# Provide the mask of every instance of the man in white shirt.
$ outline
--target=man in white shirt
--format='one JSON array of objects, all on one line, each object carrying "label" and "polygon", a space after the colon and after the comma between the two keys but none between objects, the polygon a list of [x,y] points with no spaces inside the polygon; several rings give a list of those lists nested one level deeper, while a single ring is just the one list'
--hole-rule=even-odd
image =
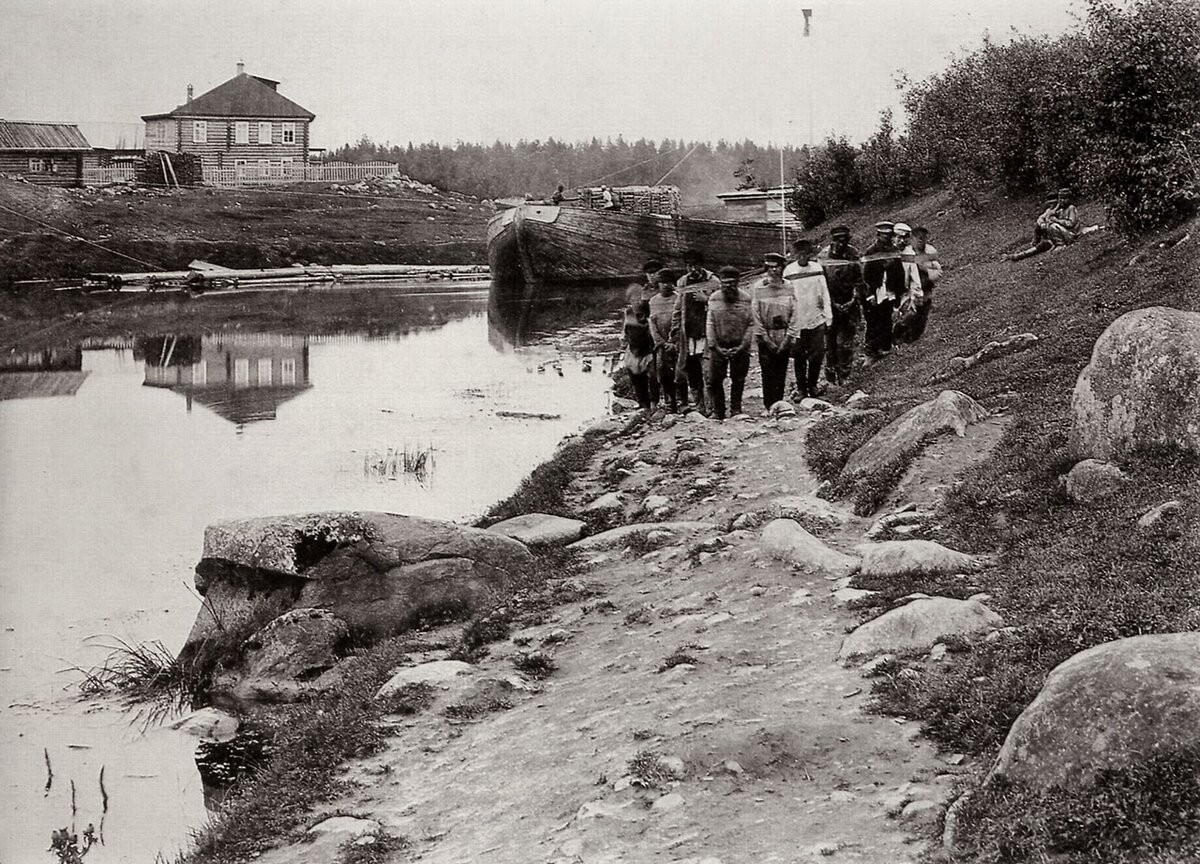
[{"label": "man in white shirt", "polygon": [[796,385],[801,397],[822,395],[825,389],[819,385],[820,370],[825,357],[827,328],[832,321],[832,307],[823,268],[820,264],[812,260],[815,251],[814,244],[806,239],[798,239],[793,245],[795,260],[784,269],[783,278],[794,288],[795,308],[791,326],[794,334],[793,356]]}]

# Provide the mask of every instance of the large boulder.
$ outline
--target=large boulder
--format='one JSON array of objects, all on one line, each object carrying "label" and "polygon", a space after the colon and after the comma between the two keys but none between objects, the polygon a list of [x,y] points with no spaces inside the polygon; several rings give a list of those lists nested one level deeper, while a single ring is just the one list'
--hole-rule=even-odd
[{"label": "large boulder", "polygon": [[834,578],[840,578],[854,573],[860,567],[857,559],[839,552],[827,545],[792,519],[775,519],[764,527],[761,537],[762,550],[769,556],[786,562],[803,571],[817,573]]},{"label": "large boulder", "polygon": [[514,517],[491,525],[488,530],[501,534],[533,547],[547,547],[561,545],[579,539],[586,525],[583,521],[542,513],[532,513]]},{"label": "large boulder", "polygon": [[1130,312],[1116,319],[1096,341],[1090,361],[1077,379],[1071,402],[1072,418],[1068,446],[1076,459],[1120,460],[1146,448],[1163,448],[1200,454],[1200,314],[1163,307],[1151,307]]},{"label": "large boulder", "polygon": [[962,438],[967,427],[988,418],[989,412],[973,398],[958,391],[946,390],[933,399],[914,407],[883,428],[851,455],[842,470],[845,476],[875,472],[892,464],[917,447],[925,437],[951,431]]},{"label": "large boulder", "polygon": [[873,655],[890,651],[918,651],[930,648],[944,635],[971,635],[1003,626],[1003,619],[996,613],[978,601],[953,599],[944,597],[928,597],[914,600],[859,626],[843,640],[839,653],[840,659],[861,655]]},{"label": "large boulder", "polygon": [[231,649],[231,634],[247,635],[295,607],[314,607],[328,610],[361,633],[380,636],[396,634],[423,617],[466,616],[533,559],[526,545],[498,533],[437,520],[373,512],[337,512],[237,520],[218,523],[205,530],[204,555],[196,569],[196,585],[204,599],[181,655],[188,660],[207,646]]},{"label": "large boulder", "polygon": [[993,774],[1041,788],[1087,784],[1096,779],[1099,772],[1139,764],[1154,756],[1168,756],[1180,749],[1200,747],[1200,632],[1134,636],[1099,645],[1072,656],[1050,672],[1040,693],[1014,723],[1001,750]]},{"label": "large boulder", "polygon": [[298,600],[299,605],[328,609],[342,619],[361,636],[378,639],[404,632],[423,620],[464,620],[489,604],[507,583],[507,572],[467,558],[439,558],[395,567],[382,572],[359,566],[342,578],[313,579],[304,585]]},{"label": "large boulder", "polygon": [[861,572],[865,576],[892,577],[911,575],[939,575],[973,571],[978,568],[978,560],[971,555],[953,550],[934,541],[924,540],[897,540],[860,544],[854,549],[862,557]]}]

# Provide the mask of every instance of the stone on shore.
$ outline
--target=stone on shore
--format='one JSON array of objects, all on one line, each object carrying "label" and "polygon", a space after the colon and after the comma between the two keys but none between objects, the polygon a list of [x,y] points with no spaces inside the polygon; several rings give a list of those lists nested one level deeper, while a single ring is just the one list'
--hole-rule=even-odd
[{"label": "stone on shore", "polygon": [[860,544],[854,549],[862,558],[861,571],[864,576],[893,577],[908,575],[940,575],[975,571],[980,564],[975,557],[946,547],[934,541],[916,539],[884,541]]},{"label": "stone on shore", "polygon": [[204,741],[223,743],[234,739],[240,726],[240,722],[238,718],[215,707],[205,707],[192,712],[171,724],[169,728],[184,732]]},{"label": "stone on shore", "polygon": [[1200,746],[1200,632],[1135,636],[1105,643],[1076,654],[1051,670],[1039,695],[1015,721],[1000,752],[993,774],[1043,789],[1058,786],[1075,787],[1093,782],[1103,770],[1142,766],[1151,757],[1169,758],[1176,752]]},{"label": "stone on shore", "polygon": [[582,508],[582,513],[598,515],[622,511],[624,507],[624,500],[620,493],[613,491],[601,495],[590,502]]},{"label": "stone on shore", "polygon": [[333,667],[338,659],[338,651],[349,634],[348,625],[327,610],[312,608],[296,608],[280,616],[256,632],[243,643],[241,659],[237,667],[226,671],[215,680],[213,690],[216,698],[241,704],[260,702],[293,702],[324,687],[326,683],[317,681],[322,673]]},{"label": "stone on shore", "polygon": [[1071,454],[1077,459],[1124,460],[1139,451],[1161,448],[1200,455],[1200,314],[1159,306],[1132,311],[1116,319],[1096,341],[1090,361],[1077,378],[1071,402],[1072,422],[1068,441]]},{"label": "stone on shore", "polygon": [[950,431],[961,437],[965,435],[966,428],[987,418],[990,413],[972,397],[958,391],[945,390],[934,399],[914,407],[886,426],[851,454],[843,469],[844,477],[877,471],[895,462],[914,449],[928,436]]},{"label": "stone on shore", "polygon": [[844,526],[855,518],[852,514],[825,500],[812,495],[791,495],[777,498],[768,505],[766,513],[774,518],[811,521],[830,528],[836,528]]},{"label": "stone on shore", "polygon": [[943,597],[928,597],[914,600],[858,627],[843,640],[838,657],[843,659],[861,655],[873,655],[889,651],[928,650],[942,637],[949,635],[971,635],[1002,626],[1004,619],[978,601],[959,600]]},{"label": "stone on shore", "polygon": [[[379,512],[351,511],[291,515],[222,521],[207,527],[204,538],[203,559],[215,559],[254,570],[290,576],[302,576],[326,554],[338,547],[360,545],[392,566],[443,557],[466,557],[505,570],[527,564],[533,557],[523,544],[495,533],[446,521]],[[204,594],[204,588],[199,578],[196,587]]]},{"label": "stone on shore", "polygon": [[532,513],[518,516],[493,524],[487,529],[511,538],[532,547],[548,547],[561,545],[580,539],[586,524],[582,521],[543,513]]},{"label": "stone on shore", "polygon": [[567,549],[582,552],[598,551],[620,547],[634,540],[635,537],[643,537],[654,532],[666,532],[672,535],[689,535],[718,528],[711,522],[693,521],[660,522],[638,523],[619,527],[584,538],[568,545]]},{"label": "stone on shore", "polygon": [[466,662],[453,660],[439,660],[399,669],[382,685],[376,695],[377,700],[392,696],[407,686],[414,684],[425,684],[444,689],[460,683],[467,684],[475,672],[475,667]]},{"label": "stone on shore", "polygon": [[1172,527],[1179,517],[1183,510],[1183,503],[1178,500],[1171,500],[1162,503],[1151,509],[1141,516],[1137,522],[1138,527],[1144,531],[1152,531],[1159,530],[1165,527]]},{"label": "stone on shore", "polygon": [[803,571],[818,573],[834,578],[850,575],[858,569],[859,563],[857,559],[834,550],[793,520],[789,519],[775,519],[764,527],[761,537],[762,547],[765,553],[772,557],[786,562]]},{"label": "stone on shore", "polygon": [[380,513],[327,513],[230,521],[211,526],[205,533],[205,556],[197,566],[196,585],[204,599],[180,656],[186,661],[207,644],[223,644],[229,632],[256,630],[292,609],[309,607],[327,610],[354,629],[379,637],[397,634],[427,615],[468,617],[533,558],[524,544],[498,533],[435,520]]},{"label": "stone on shore", "polygon": [[1065,476],[1064,481],[1065,490],[1069,498],[1077,503],[1090,504],[1103,500],[1119,492],[1128,480],[1128,476],[1118,467],[1109,463],[1094,459],[1084,459],[1076,464]]}]

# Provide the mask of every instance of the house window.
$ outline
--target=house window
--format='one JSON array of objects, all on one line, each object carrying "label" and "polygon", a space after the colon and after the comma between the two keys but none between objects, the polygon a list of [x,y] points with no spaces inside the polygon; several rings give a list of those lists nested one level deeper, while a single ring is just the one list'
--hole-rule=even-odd
[{"label": "house window", "polygon": [[261,145],[270,145],[272,142],[272,124],[269,122],[260,122],[258,125],[258,143]]},{"label": "house window", "polygon": [[235,121],[235,144],[249,144],[249,127],[250,125],[248,121]]},{"label": "house window", "polygon": [[47,171],[47,160],[40,158],[31,158],[28,160],[29,168],[29,172],[38,173],[43,173]]},{"label": "house window", "polygon": [[295,144],[296,140],[295,133],[295,123],[282,123],[282,144]]},{"label": "house window", "polygon": [[258,359],[257,369],[258,377],[258,387],[264,387],[271,386],[272,382],[272,362],[271,358],[267,357]]},{"label": "house window", "polygon": [[196,120],[193,124],[193,143],[207,143],[207,122],[202,120]]},{"label": "house window", "polygon": [[193,365],[192,376],[192,385],[202,387],[207,385],[207,361],[203,360],[197,362]]},{"label": "house window", "polygon": [[283,358],[281,361],[281,374],[282,384],[291,386],[295,384],[296,376],[296,362],[294,358]]},{"label": "house window", "polygon": [[235,387],[247,387],[249,384],[249,358],[236,358],[234,361],[234,381]]}]

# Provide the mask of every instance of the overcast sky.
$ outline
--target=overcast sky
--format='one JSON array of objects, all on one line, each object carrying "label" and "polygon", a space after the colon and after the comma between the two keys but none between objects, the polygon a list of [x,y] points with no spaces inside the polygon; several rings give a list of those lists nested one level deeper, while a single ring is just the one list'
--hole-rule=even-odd
[{"label": "overcast sky", "polygon": [[[608,137],[754,140],[800,144],[836,131],[859,141],[873,130],[880,110],[898,103],[894,80],[901,70],[916,80],[944,67],[950,53],[978,45],[985,31],[1001,42],[1021,33],[1057,35],[1072,26],[1083,9],[1074,0],[550,0],[0,0],[0,118],[78,122],[91,134],[139,127],[141,114],[165,112],[184,101],[188,82],[199,95],[233,76],[239,59],[250,73],[282,81],[279,91],[316,114],[311,143],[329,148],[364,134],[390,143]],[[813,8],[811,38],[803,39],[801,7]]]}]

